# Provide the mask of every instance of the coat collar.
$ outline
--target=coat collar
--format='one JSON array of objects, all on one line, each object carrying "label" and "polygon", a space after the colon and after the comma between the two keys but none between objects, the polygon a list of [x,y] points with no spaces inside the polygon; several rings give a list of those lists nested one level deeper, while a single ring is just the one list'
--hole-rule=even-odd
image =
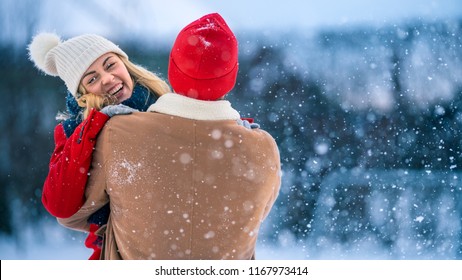
[{"label": "coat collar", "polygon": [[240,119],[240,115],[236,110],[232,108],[230,102],[225,100],[209,101],[198,100],[174,93],[168,93],[163,95],[153,104],[148,108],[148,112],[155,112],[162,113],[195,120],[236,120]]}]

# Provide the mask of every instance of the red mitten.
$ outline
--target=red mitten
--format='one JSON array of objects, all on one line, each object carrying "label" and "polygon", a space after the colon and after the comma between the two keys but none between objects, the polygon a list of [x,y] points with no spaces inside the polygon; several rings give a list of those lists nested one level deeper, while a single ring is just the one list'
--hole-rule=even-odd
[{"label": "red mitten", "polygon": [[89,260],[99,260],[100,258],[101,251],[102,245],[102,237],[99,236],[94,233],[100,228],[97,224],[91,224],[89,234],[85,241],[85,245],[86,247],[94,250],[94,251],[90,257]]},{"label": "red mitten", "polygon": [[245,120],[249,122],[250,124],[254,123],[254,119],[252,118],[241,118],[241,120]]}]

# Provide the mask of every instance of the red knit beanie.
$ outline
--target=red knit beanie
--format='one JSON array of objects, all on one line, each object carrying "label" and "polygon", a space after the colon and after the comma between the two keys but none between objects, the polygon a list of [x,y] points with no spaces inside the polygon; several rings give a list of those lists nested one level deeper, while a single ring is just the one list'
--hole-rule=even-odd
[{"label": "red knit beanie", "polygon": [[180,31],[175,41],[170,54],[168,73],[169,82],[176,93],[200,100],[216,100],[228,93],[235,85],[238,69],[238,46],[236,38],[222,17],[217,13],[212,13],[204,16],[188,25]]}]

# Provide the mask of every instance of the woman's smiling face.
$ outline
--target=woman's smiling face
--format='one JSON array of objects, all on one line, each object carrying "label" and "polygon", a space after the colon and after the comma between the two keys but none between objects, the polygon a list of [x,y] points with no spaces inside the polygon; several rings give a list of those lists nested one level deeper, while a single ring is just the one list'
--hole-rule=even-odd
[{"label": "woman's smiling face", "polygon": [[89,92],[100,95],[110,95],[116,97],[119,103],[120,103],[130,98],[133,91],[133,81],[125,65],[117,55],[113,53],[106,53],[93,62],[84,74],[81,80],[81,83],[87,92]]}]

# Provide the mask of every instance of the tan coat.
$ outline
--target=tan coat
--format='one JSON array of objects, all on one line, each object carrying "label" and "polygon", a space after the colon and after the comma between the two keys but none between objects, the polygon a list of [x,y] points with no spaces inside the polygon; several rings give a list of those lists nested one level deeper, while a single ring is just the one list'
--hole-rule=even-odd
[{"label": "tan coat", "polygon": [[280,160],[277,146],[273,138],[266,132],[260,129],[248,129],[237,124],[238,114],[227,101],[205,102],[170,93],[161,97],[149,110],[158,112],[134,113],[130,115],[113,117],[102,131],[98,139],[86,192],[87,199],[83,207],[73,217],[58,220],[64,226],[83,231],[88,230],[87,218],[106,203],[110,202],[111,214],[105,233],[105,239],[102,257],[106,259],[249,259],[254,256],[257,237],[261,223],[268,214],[278,194],[280,186]]}]

